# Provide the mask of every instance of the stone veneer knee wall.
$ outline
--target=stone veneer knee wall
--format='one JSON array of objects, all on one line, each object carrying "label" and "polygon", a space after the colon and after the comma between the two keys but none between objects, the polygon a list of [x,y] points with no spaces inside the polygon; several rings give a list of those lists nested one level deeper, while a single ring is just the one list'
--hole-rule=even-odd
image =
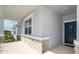
[{"label": "stone veneer knee wall", "polygon": [[31,47],[37,52],[39,53],[43,53],[47,51],[48,51],[48,40],[40,40],[42,41],[38,40],[34,39],[35,38],[26,37],[22,36],[21,38],[23,42],[27,44]]}]

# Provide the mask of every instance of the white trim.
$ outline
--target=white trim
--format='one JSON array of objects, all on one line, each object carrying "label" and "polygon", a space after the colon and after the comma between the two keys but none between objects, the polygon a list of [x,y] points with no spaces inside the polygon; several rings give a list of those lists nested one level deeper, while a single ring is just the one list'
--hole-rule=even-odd
[{"label": "white trim", "polygon": [[64,23],[76,21],[76,19],[71,19],[73,20],[68,20],[64,21]]},{"label": "white trim", "polygon": [[33,14],[32,12],[31,14],[24,18],[24,22],[25,21],[29,19],[32,18]]},{"label": "white trim", "polygon": [[25,18],[23,21],[23,33],[25,36],[25,21],[31,18],[32,22],[31,27],[32,25],[32,32],[33,30],[33,13],[32,13],[26,17]]},{"label": "white trim", "polygon": [[72,20],[68,20],[64,21],[63,19],[63,45],[64,44],[65,44],[64,40],[65,41],[64,37],[65,39],[64,35],[65,33],[64,29],[65,31],[64,24],[64,23],[76,21],[76,19],[70,19]]},{"label": "white trim", "polygon": [[31,17],[32,18],[32,22],[31,27],[32,25],[31,36],[33,33],[33,13]]},{"label": "white trim", "polygon": [[64,45],[74,46],[74,44],[64,43]]}]

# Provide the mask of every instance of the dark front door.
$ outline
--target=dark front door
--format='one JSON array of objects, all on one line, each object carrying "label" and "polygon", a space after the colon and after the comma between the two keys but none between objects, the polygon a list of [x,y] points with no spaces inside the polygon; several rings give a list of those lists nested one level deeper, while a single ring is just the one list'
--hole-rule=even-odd
[{"label": "dark front door", "polygon": [[72,44],[73,44],[73,42],[76,38],[76,30],[77,32],[76,27],[76,20],[75,22],[71,22],[65,23],[65,27],[64,25],[65,29],[65,43]]}]

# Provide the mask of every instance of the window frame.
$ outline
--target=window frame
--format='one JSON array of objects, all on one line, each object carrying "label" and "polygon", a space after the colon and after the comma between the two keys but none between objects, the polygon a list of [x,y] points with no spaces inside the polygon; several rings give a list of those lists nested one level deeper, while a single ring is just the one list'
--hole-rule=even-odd
[{"label": "window frame", "polygon": [[[33,13],[31,14],[24,19],[23,24],[23,33],[24,35],[32,35],[33,27]],[[28,32],[27,30],[28,33],[26,34],[25,34],[25,30],[26,26],[25,28],[25,22],[29,20],[31,19],[31,27],[30,25],[31,29],[31,34],[29,34],[29,30]]]},{"label": "window frame", "polygon": [[[25,34],[28,34],[31,35],[31,33],[30,32],[32,32],[32,18],[31,18],[25,21]],[[28,24],[27,26],[26,24]],[[31,28],[31,31],[30,31]],[[31,20],[31,22],[30,21]],[[30,23],[31,23],[31,24]]]}]

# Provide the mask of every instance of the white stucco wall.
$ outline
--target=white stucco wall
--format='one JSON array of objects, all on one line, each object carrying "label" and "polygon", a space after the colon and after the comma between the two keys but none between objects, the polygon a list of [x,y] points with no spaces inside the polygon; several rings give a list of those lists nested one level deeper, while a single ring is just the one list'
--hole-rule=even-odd
[{"label": "white stucco wall", "polygon": [[18,24],[17,29],[17,35],[20,35],[21,33],[21,24]]},{"label": "white stucco wall", "polygon": [[41,26],[42,28],[41,35],[45,35],[50,37],[49,44],[49,48],[53,48],[61,44],[62,42],[62,17],[60,16],[50,8],[46,7],[45,7],[43,11],[44,13],[44,17],[43,15],[44,19],[42,21]]},{"label": "white stucco wall", "polygon": [[79,5],[77,5],[77,40],[79,40]]},{"label": "white stucco wall", "polygon": [[41,21],[43,18],[43,14],[44,14],[43,10],[43,6],[42,6],[38,8],[34,11],[33,18],[32,24],[33,22],[32,26],[33,24],[32,31],[32,35],[39,36],[41,36],[41,28],[42,30],[41,25]]},{"label": "white stucco wall", "polygon": [[76,12],[68,14],[64,16],[63,17],[63,21],[65,21],[74,20],[72,19],[76,20]]},{"label": "white stucco wall", "polygon": [[3,36],[4,34],[4,24],[3,13],[2,6],[0,6],[0,36]]},{"label": "white stucco wall", "polygon": [[53,48],[61,44],[62,42],[62,17],[60,16],[52,10],[52,9],[45,6],[42,7],[35,11],[35,13],[33,19],[33,35],[42,36],[49,36],[50,38],[49,43],[48,47],[49,45],[49,49],[52,48]]}]

